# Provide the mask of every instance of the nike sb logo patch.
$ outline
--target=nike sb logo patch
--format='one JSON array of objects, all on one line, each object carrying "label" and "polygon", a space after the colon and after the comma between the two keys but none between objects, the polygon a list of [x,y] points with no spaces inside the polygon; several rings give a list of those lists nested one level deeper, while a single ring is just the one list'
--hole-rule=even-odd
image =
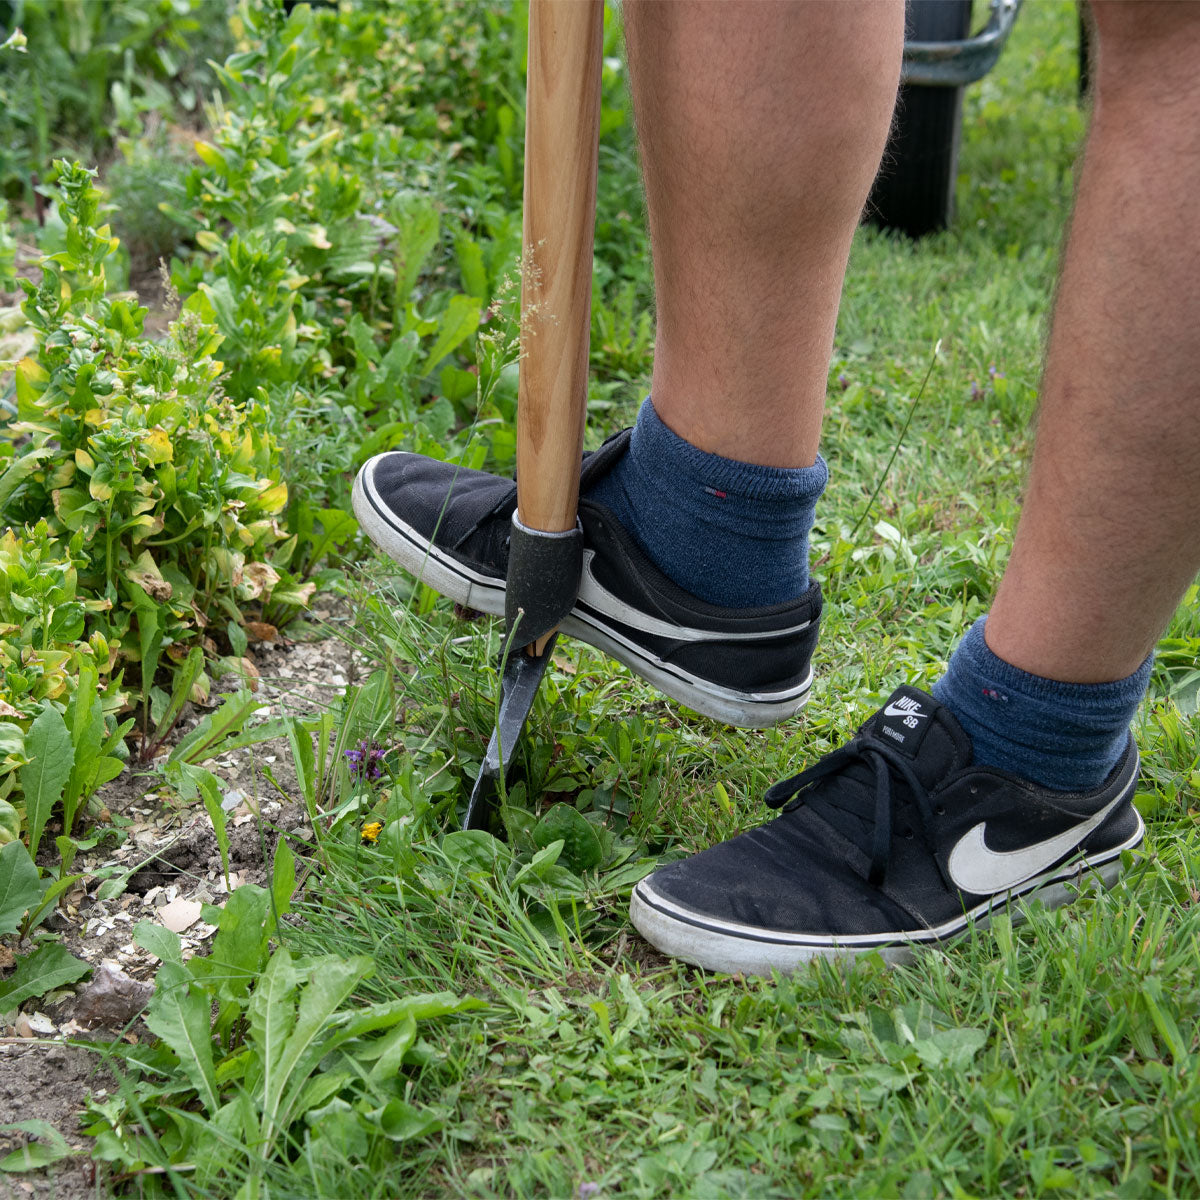
[{"label": "nike sb logo patch", "polygon": [[903,724],[911,729],[917,728],[919,719],[927,717],[929,714],[923,711],[922,706],[915,700],[909,697],[903,697],[888,704],[884,710],[884,716],[894,716],[902,718]]},{"label": "nike sb logo patch", "polygon": [[932,713],[931,702],[919,692],[915,694],[907,689],[900,689],[891,696],[881,713],[876,726],[876,733],[894,743],[908,755],[915,756],[930,724],[928,719]]}]

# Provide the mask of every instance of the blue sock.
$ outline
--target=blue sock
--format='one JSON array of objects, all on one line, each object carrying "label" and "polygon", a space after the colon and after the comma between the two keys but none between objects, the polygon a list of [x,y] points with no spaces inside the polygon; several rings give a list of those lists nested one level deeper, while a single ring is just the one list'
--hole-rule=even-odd
[{"label": "blue sock", "polygon": [[699,450],[664,425],[648,397],[640,409],[627,456],[587,494],[589,499],[608,507],[660,570],[684,590],[708,602],[726,607],[760,607],[797,599],[808,589],[808,540],[817,500],[825,488],[829,471],[820,455],[813,466],[789,469],[743,463]]},{"label": "blue sock", "polygon": [[1125,750],[1130,723],[1149,683],[1153,655],[1131,676],[1114,682],[1087,684],[1059,682],[1030,674],[998,658],[984,642],[985,616],[971,627],[952,655],[946,675],[932,688],[934,697],[950,709],[972,739],[975,762],[1003,769],[1048,788],[1066,791],[1090,790],[1099,786],[1117,764]]}]

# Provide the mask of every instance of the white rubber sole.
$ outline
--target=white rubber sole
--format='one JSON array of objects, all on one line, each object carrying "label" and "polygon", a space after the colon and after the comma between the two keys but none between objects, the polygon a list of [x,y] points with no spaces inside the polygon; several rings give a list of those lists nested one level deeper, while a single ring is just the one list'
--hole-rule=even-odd
[{"label": "white rubber sole", "polygon": [[[746,693],[724,688],[651,655],[596,618],[575,610],[562,622],[561,633],[577,638],[613,657],[670,698],[710,718],[739,727],[758,728],[771,726],[795,714],[809,699],[813,677],[811,665],[802,683],[786,691]],[[365,467],[355,480],[352,497],[354,511],[364,532],[378,547],[413,576],[456,603],[491,615],[503,615],[505,599],[504,582],[482,575],[435,547],[393,513],[384,516],[382,503],[372,498]]]},{"label": "white rubber sole", "polygon": [[890,965],[910,962],[921,950],[944,946],[972,930],[985,931],[993,914],[1007,911],[1015,924],[1025,920],[1024,900],[1035,899],[1050,909],[1069,905],[1090,882],[1109,888],[1121,877],[1120,854],[1139,845],[1144,835],[1144,825],[1139,814],[1137,832],[1119,847],[1030,879],[1017,890],[997,896],[945,924],[922,931],[834,937],[828,935],[794,934],[719,921],[669,900],[653,888],[653,875],[636,885],[630,903],[630,920],[644,939],[661,952],[709,971],[754,976],[794,973],[817,958],[852,958],[875,952]]}]

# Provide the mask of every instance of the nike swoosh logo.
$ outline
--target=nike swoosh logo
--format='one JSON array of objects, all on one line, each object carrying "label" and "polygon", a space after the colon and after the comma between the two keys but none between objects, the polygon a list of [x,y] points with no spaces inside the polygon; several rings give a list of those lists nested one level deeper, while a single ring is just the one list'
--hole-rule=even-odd
[{"label": "nike swoosh logo", "polygon": [[982,895],[1006,892],[1048,869],[1077,846],[1092,832],[1102,824],[1116,807],[1126,799],[1127,789],[1087,820],[1047,840],[1014,851],[997,852],[988,848],[985,838],[986,822],[981,822],[969,830],[956,844],[947,863],[948,873],[956,886],[965,892]]},{"label": "nike swoosh logo", "polygon": [[908,708],[898,707],[890,702],[884,709],[884,715],[901,717],[910,716],[921,718],[927,717],[929,714],[923,711],[918,707]]},{"label": "nike swoosh logo", "polygon": [[593,570],[594,550],[585,550],[578,600],[602,615],[613,619],[626,626],[654,636],[696,642],[762,641],[786,638],[808,628],[812,621],[806,620],[792,627],[767,631],[741,632],[697,629],[660,619],[633,607],[610,592],[596,578]]}]

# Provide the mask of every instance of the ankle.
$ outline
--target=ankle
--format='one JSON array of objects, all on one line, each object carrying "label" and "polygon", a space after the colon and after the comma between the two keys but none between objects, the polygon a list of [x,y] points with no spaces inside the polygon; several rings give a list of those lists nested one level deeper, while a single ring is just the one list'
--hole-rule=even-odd
[{"label": "ankle", "polygon": [[818,456],[813,466],[796,469],[765,467],[706,453],[679,437],[661,421],[648,398],[640,410],[627,455],[586,493],[586,499],[609,508],[660,570],[691,595],[724,607],[760,607],[794,600],[808,591],[808,537],[818,499],[829,477],[825,462]]},{"label": "ankle", "polygon": [[1148,685],[1152,656],[1135,672],[1124,679],[1102,683],[1066,683],[1033,675],[999,658],[988,646],[984,636],[986,617],[973,624],[952,655],[946,674],[933,686],[933,697],[950,709],[971,738],[976,763],[999,768],[1046,787],[1065,791],[1088,790],[1099,786],[1118,763],[1127,743],[1129,726]]}]

